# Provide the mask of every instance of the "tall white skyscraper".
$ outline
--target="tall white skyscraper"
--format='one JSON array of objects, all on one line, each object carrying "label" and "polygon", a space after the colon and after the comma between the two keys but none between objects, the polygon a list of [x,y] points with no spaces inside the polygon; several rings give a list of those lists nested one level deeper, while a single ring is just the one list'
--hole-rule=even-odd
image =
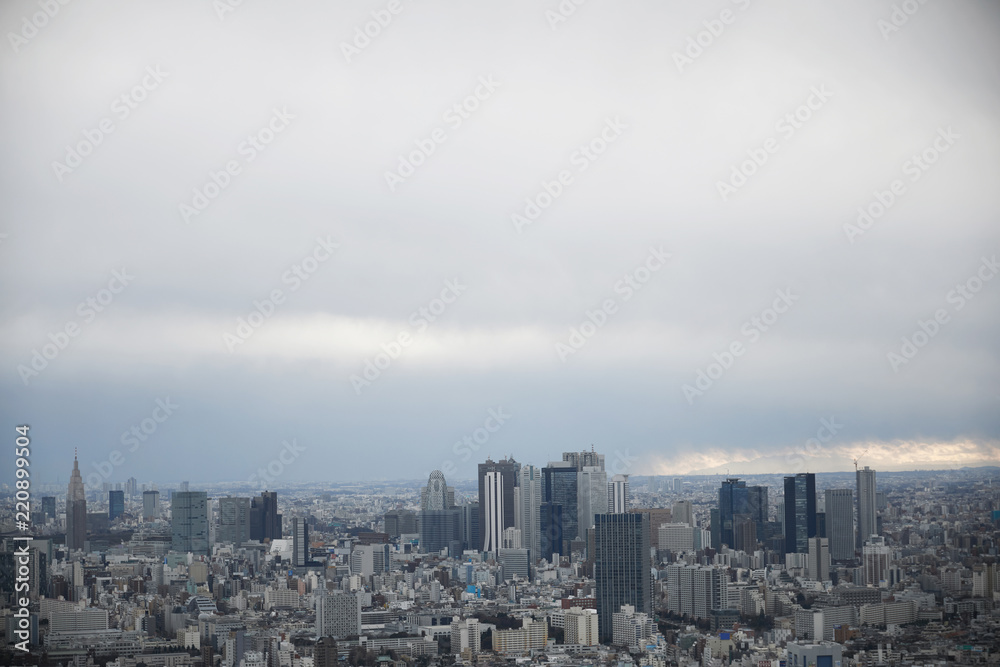
[{"label": "tall white skyscraper", "polygon": [[857,489],[857,504],[858,516],[857,525],[858,531],[856,544],[860,549],[872,536],[877,534],[876,503],[876,471],[867,466],[856,471]]},{"label": "tall white skyscraper", "polygon": [[581,539],[585,537],[587,529],[593,529],[595,522],[595,514],[608,514],[608,489],[607,474],[602,468],[595,466],[586,466],[577,473],[577,518],[578,534]]},{"label": "tall white skyscraper", "polygon": [[519,511],[520,517],[519,526],[522,532],[522,545],[530,551],[530,557],[534,559],[541,556],[540,510],[542,499],[542,474],[540,469],[532,465],[523,465],[519,471],[520,479],[520,500]]},{"label": "tall white skyscraper", "polygon": [[612,479],[608,486],[609,500],[609,507],[608,512],[614,514],[620,514],[629,512],[630,503],[629,482],[628,475],[616,474]]},{"label": "tall white skyscraper", "polygon": [[485,499],[484,515],[485,523],[483,527],[484,535],[484,551],[497,552],[502,546],[502,539],[504,527],[504,500],[503,475],[499,470],[485,473]]}]

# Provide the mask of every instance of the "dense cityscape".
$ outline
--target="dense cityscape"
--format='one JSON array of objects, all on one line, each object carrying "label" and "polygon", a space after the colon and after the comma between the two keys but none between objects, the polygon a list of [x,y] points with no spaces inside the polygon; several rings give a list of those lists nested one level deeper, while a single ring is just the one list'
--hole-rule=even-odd
[{"label": "dense cityscape", "polygon": [[[76,459],[67,485],[39,484],[32,488],[30,540],[18,540],[13,490],[6,485],[0,558],[6,664],[130,667],[299,667],[487,664],[745,667],[834,667],[1000,663],[1000,566],[1000,489],[992,483],[998,468],[884,473],[856,461],[854,473],[644,477],[625,456],[606,457],[592,446],[541,467],[506,458],[478,464],[478,480],[449,480],[437,469],[422,481],[286,484],[262,490],[244,482],[203,485],[127,481],[85,485]],[[16,599],[28,596],[23,612]]]}]

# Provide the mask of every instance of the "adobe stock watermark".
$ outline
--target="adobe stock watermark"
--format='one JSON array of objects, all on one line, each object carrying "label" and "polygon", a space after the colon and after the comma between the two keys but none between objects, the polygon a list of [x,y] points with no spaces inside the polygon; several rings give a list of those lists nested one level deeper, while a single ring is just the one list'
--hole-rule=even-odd
[{"label": "adobe stock watermark", "polygon": [[[707,49],[713,46],[726,30],[726,28],[734,23],[738,15],[727,7],[719,13],[718,18],[708,19],[703,22],[704,29],[699,31],[693,35],[689,35],[683,52],[675,51],[672,56],[679,73],[683,74],[684,68],[693,65],[695,61],[703,55]],[[751,0],[731,0],[741,11],[745,11],[751,4]]]},{"label": "adobe stock watermark", "polygon": [[[869,203],[857,209],[858,215],[854,224],[844,223],[843,228],[849,242],[853,245],[856,239],[873,227],[876,222],[883,217],[908,190],[902,178],[897,178],[890,182],[886,190],[875,190]],[[949,150],[962,135],[956,134],[949,125],[947,128],[938,128],[936,136],[930,145],[903,162],[901,169],[904,176],[909,176],[909,183],[915,183],[937,162],[941,155]]]},{"label": "adobe stock watermark", "polygon": [[391,366],[392,362],[400,357],[403,351],[413,343],[415,336],[423,332],[446,312],[449,306],[455,302],[466,290],[467,286],[460,284],[458,278],[446,281],[440,295],[410,314],[408,321],[413,330],[404,329],[392,340],[381,345],[381,351],[371,358],[365,359],[361,373],[354,373],[348,378],[356,395],[360,395],[363,389],[370,386]]},{"label": "adobe stock watermark", "polygon": [[395,16],[399,15],[404,7],[401,0],[389,0],[384,9],[373,10],[371,13],[372,19],[361,26],[355,26],[352,42],[341,41],[340,48],[347,63],[351,63],[353,58],[361,54],[372,42],[376,38],[393,22]]},{"label": "adobe stock watermark", "polygon": [[[413,140],[417,148],[406,155],[398,154],[398,165],[394,171],[385,171],[384,176],[390,192],[395,192],[396,188],[405,181],[436,152],[437,146],[444,143],[448,138],[448,130],[437,126],[425,138]],[[490,98],[501,84],[493,79],[493,75],[479,76],[477,85],[470,94],[447,109],[442,115],[442,119],[452,131],[456,130],[480,108],[481,104]]]},{"label": "adobe stock watermark", "polygon": [[899,31],[920,9],[922,5],[926,4],[928,0],[903,0],[903,2],[898,4],[893,4],[892,10],[887,18],[878,18],[876,24],[885,41],[889,40],[891,34]]},{"label": "adobe stock watermark", "polygon": [[[128,429],[121,434],[120,441],[123,446],[128,448],[128,452],[133,453],[137,451],[142,444],[146,443],[158,429],[160,425],[167,421],[180,407],[167,396],[162,399],[158,398],[154,400],[155,406],[150,415]],[[126,456],[121,450],[112,450],[106,460],[92,463],[94,471],[87,475],[86,484],[92,488],[98,488],[102,482],[109,480],[114,470],[126,462]]]},{"label": "adobe stock watermark", "polygon": [[242,162],[238,159],[229,159],[219,171],[209,170],[209,180],[202,186],[193,188],[193,196],[190,203],[180,201],[178,208],[181,219],[189,225],[191,218],[199,215],[231,185],[233,178],[242,173],[243,167],[254,161],[289,125],[295,118],[285,107],[281,109],[273,108],[272,116],[264,126],[254,133],[249,135],[237,146],[237,155],[242,157]]},{"label": "adobe stock watermark", "polygon": [[[557,172],[551,181],[542,180],[537,194],[525,198],[525,205],[522,211],[511,213],[511,220],[517,233],[522,233],[524,227],[532,224],[562,195],[566,188],[574,183],[574,175],[570,169],[564,169]],[[606,119],[602,129],[598,134],[571,154],[570,163],[580,173],[586,171],[607,149],[610,144],[616,141],[629,126],[622,122],[619,116]]]},{"label": "adobe stock watermark", "polygon": [[107,282],[107,287],[99,289],[93,296],[89,296],[77,305],[76,312],[83,322],[74,319],[67,321],[60,330],[48,334],[48,342],[37,348],[31,349],[31,360],[26,364],[19,364],[16,369],[25,386],[29,385],[32,378],[39,376],[80,333],[83,326],[91,323],[113,303],[117,296],[134,280],[134,276],[128,274],[124,267],[120,270],[113,270],[111,279]]},{"label": "adobe stock watermark", "polygon": [[38,5],[41,10],[30,15],[22,17],[20,29],[17,33],[8,31],[7,37],[15,54],[18,54],[21,48],[29,43],[60,11],[62,7],[68,4],[72,0],[39,0]]},{"label": "adobe stock watermark", "polygon": [[284,440],[277,456],[249,477],[247,481],[249,486],[261,489],[269,488],[283,473],[286,467],[293,463],[306,451],[306,447],[297,445],[297,440],[293,438],[291,442]]},{"label": "adobe stock watermark", "polygon": [[570,329],[570,334],[566,342],[561,341],[555,342],[555,350],[561,361],[565,363],[568,357],[575,354],[602,328],[606,325],[610,318],[619,311],[619,306],[627,302],[651,280],[652,276],[664,267],[671,254],[665,252],[662,247],[651,247],[644,262],[634,269],[624,274],[613,286],[614,293],[621,296],[620,304],[617,297],[607,298],[594,310],[587,310],[583,321],[578,325]]},{"label": "adobe stock watermark", "polygon": [[224,20],[227,14],[234,12],[238,8],[243,5],[244,0],[213,0],[213,7],[220,22]]},{"label": "adobe stock watermark", "polygon": [[628,474],[639,457],[632,456],[627,448],[623,451],[616,449],[610,464],[607,464],[607,471],[614,475],[623,474]]},{"label": "adobe stock watermark", "polygon": [[[947,308],[938,308],[927,320],[918,319],[916,328],[911,335],[901,337],[901,345],[897,351],[887,352],[887,360],[894,373],[898,373],[900,367],[909,364],[916,356],[940,331],[943,326],[951,321],[951,315]],[[958,284],[946,294],[945,301],[953,306],[952,311],[956,313],[961,310],[981,291],[985,284],[994,278],[1000,270],[995,254],[990,258],[982,257],[979,266],[973,275],[963,282]]]},{"label": "adobe stock watermark", "polygon": [[694,384],[683,384],[681,390],[689,405],[693,405],[695,397],[701,396],[713,386],[733,365],[736,359],[745,353],[748,345],[755,343],[761,338],[762,333],[769,331],[783,314],[787,313],[799,298],[788,289],[776,290],[776,296],[770,307],[764,309],[757,315],[744,322],[739,332],[748,339],[746,344],[741,340],[734,340],[721,352],[712,353],[714,361],[709,363],[704,370],[699,368],[696,373]]},{"label": "adobe stock watermark", "polygon": [[[487,409],[487,416],[480,427],[475,428],[472,432],[463,436],[452,445],[452,452],[464,462],[468,462],[474,453],[478,451],[489,442],[494,435],[512,418],[511,414],[505,412],[503,406]],[[439,469],[447,476],[453,475],[457,470],[454,460],[446,460]]]},{"label": "adobe stock watermark", "polygon": [[[269,319],[274,315],[278,307],[285,302],[287,295],[281,288],[275,288],[261,300],[252,300],[253,308],[247,316],[237,318],[235,333],[225,332],[222,337],[223,342],[230,353],[234,352],[236,347],[244,343]],[[305,257],[295,263],[281,275],[281,283],[289,286],[288,293],[294,293],[312,276],[316,273],[323,264],[329,260],[340,246],[327,237],[317,237],[315,246]]]},{"label": "adobe stock watermark", "polygon": [[[66,144],[64,162],[52,161],[52,168],[59,182],[62,183],[65,177],[83,164],[85,158],[93,153],[97,147],[116,129],[115,120],[108,116],[99,121],[93,129],[85,128],[82,132],[83,138],[72,146]],[[152,91],[156,90],[170,73],[161,70],[159,64],[145,67],[144,74],[140,82],[114,99],[109,109],[118,121],[124,121],[147,99]]]},{"label": "adobe stock watermark", "polygon": [[843,424],[837,422],[835,417],[831,415],[830,419],[822,418],[815,437],[807,439],[805,443],[787,455],[786,460],[789,472],[795,472],[801,470],[805,464],[807,459],[815,458],[823,448],[825,444],[829,442],[844,428]]},{"label": "adobe stock watermark", "polygon": [[565,22],[576,13],[577,8],[585,4],[587,0],[561,0],[555,8],[546,10],[545,17],[552,31],[555,31],[560,24]]},{"label": "adobe stock watermark", "polygon": [[729,197],[746,185],[750,178],[758,172],[781,147],[781,140],[788,141],[813,117],[814,112],[818,112],[833,95],[824,85],[810,87],[810,93],[804,102],[791,112],[787,113],[775,123],[775,129],[783,138],[769,137],[763,142],[761,147],[747,150],[748,159],[732,166],[728,181],[717,181],[716,186],[723,203],[728,201]]}]

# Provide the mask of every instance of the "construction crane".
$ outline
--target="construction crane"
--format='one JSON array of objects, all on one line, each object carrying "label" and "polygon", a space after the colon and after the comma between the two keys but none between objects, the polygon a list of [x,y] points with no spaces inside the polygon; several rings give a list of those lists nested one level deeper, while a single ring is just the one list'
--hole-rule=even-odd
[{"label": "construction crane", "polygon": [[858,461],[870,450],[866,448],[866,449],[862,454],[857,457],[853,459],[853,461],[856,471],[858,470]]}]

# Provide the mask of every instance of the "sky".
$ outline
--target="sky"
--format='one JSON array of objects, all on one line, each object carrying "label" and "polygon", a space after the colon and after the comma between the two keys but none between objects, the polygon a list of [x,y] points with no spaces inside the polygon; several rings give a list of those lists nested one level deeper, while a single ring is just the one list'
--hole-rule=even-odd
[{"label": "sky", "polygon": [[424,478],[436,468],[453,480],[475,477],[476,463],[509,455],[536,466],[591,446],[607,455],[609,469],[634,474],[849,471],[853,458],[882,471],[991,465],[1000,463],[1000,383],[998,377],[1000,161],[1000,6],[991,1],[697,2],[512,1],[501,3],[373,1],[103,3],[10,1],[0,5],[0,88],[5,122],[0,125],[0,349],[3,422],[30,425],[34,478],[66,481],[76,449],[86,483],[241,480],[293,481]]}]

